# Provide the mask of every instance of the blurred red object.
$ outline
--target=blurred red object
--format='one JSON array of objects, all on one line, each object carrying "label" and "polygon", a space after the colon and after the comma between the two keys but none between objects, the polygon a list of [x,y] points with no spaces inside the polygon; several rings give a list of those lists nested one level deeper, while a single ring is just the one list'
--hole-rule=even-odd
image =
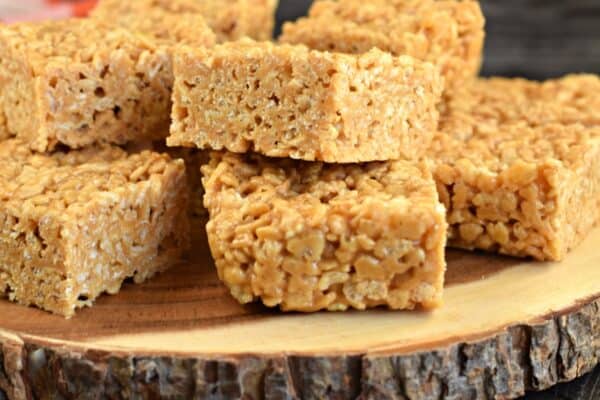
[{"label": "blurred red object", "polygon": [[72,17],[85,17],[95,5],[97,0],[19,0],[18,2],[13,0],[0,0],[0,21],[4,22],[31,21],[53,19],[58,19]]}]

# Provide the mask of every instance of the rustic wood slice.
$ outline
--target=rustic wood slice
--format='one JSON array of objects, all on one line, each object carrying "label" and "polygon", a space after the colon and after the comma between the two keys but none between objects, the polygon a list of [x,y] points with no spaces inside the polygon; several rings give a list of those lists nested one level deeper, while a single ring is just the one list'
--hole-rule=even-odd
[{"label": "rustic wood slice", "polygon": [[572,380],[592,370],[600,361],[600,229],[596,230],[563,264],[545,264],[457,251],[448,251],[449,268],[444,307],[433,312],[394,312],[383,310],[344,313],[284,314],[255,305],[239,306],[216,279],[204,240],[200,240],[190,261],[142,285],[126,284],[118,296],[103,296],[93,308],[82,310],[71,321],[0,299],[0,399],[43,398],[201,398],[288,399],[296,398],[435,399],[515,398],[530,390],[544,390],[559,382]]}]

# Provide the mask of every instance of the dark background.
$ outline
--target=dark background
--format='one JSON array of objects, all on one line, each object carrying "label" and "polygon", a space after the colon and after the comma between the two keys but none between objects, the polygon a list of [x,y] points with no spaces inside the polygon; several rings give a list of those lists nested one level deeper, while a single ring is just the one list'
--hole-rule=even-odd
[{"label": "dark background", "polygon": [[[486,75],[521,76],[533,79],[542,79],[556,77],[572,72],[583,72],[600,73],[600,0],[481,0],[482,7],[487,20],[484,64],[482,74]],[[594,372],[571,383],[559,385],[545,392],[528,395],[525,400],[600,400],[600,365]],[[282,21],[295,19],[305,14],[312,0],[280,0],[280,7],[278,11],[278,30]]]},{"label": "dark background", "polygon": [[[600,73],[600,0],[481,0],[482,7],[487,20],[487,32],[483,75],[523,76],[534,79],[557,77],[570,72],[585,72]],[[294,19],[305,14],[312,0],[280,0],[280,7],[278,11],[278,22]]]}]

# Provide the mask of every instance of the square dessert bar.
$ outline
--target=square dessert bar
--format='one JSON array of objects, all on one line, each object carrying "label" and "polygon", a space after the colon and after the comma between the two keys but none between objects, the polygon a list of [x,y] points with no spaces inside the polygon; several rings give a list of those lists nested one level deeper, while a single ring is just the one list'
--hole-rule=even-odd
[{"label": "square dessert bar", "polygon": [[146,151],[136,154],[129,154],[118,148],[107,147],[99,149],[92,147],[83,150],[49,155],[33,154],[15,138],[0,142],[0,282],[0,293],[6,293],[11,300],[26,305],[31,305],[68,317],[72,316],[77,308],[88,305],[103,292],[117,293],[123,281],[129,277],[140,282],[175,264],[187,247],[189,235],[186,209],[187,201],[186,175],[182,160],[171,160],[168,156]]},{"label": "square dessert bar", "polygon": [[59,143],[75,149],[95,143],[114,143],[121,144],[134,140],[151,140],[164,138],[164,133],[168,131],[172,80],[171,58],[166,47],[158,45],[147,36],[132,33],[127,30],[111,27],[91,19],[83,20],[74,19],[41,23],[23,23],[0,26],[0,112],[4,123],[0,128],[2,137],[15,135],[36,151],[53,150]]},{"label": "square dessert bar", "polygon": [[158,7],[153,7],[150,1],[141,1],[123,2],[119,0],[119,5],[129,5],[122,10],[117,7],[113,7],[112,1],[101,2],[101,7],[94,9],[91,16],[97,20],[135,32],[145,34],[150,36],[159,43],[167,45],[184,44],[195,46],[213,46],[216,42],[216,36],[206,22],[203,16],[199,13],[190,11],[174,12]]},{"label": "square dessert bar", "polygon": [[252,153],[243,155],[213,152],[209,163],[202,167],[203,181],[206,192],[204,201],[210,216],[207,230],[209,242],[219,275],[238,301],[246,303],[259,299],[267,306],[300,311],[362,309],[384,305],[394,309],[412,309],[418,306],[428,308],[440,305],[445,268],[444,249],[446,238],[445,210],[438,199],[433,179],[424,165],[405,161],[380,162],[365,164],[334,165],[283,159],[271,159]]},{"label": "square dessert bar", "polygon": [[452,86],[476,76],[481,65],[484,36],[484,18],[478,1],[393,0],[342,0],[338,1],[318,1],[313,4],[308,17],[284,24],[280,43],[303,44],[314,49],[356,54],[365,52],[374,47],[390,52],[394,55],[409,55],[418,59],[434,63],[439,66],[448,86]]},{"label": "square dessert bar", "polygon": [[437,105],[443,89],[443,81],[433,64],[419,62],[409,57],[395,57],[376,49],[362,55],[335,54],[310,50],[304,46],[276,45],[269,43],[244,40],[208,48],[182,47],[175,51],[172,123],[167,145],[206,148],[243,153],[251,150],[269,156],[342,163],[419,157],[429,145],[438,121]]},{"label": "square dessert bar", "polygon": [[268,40],[272,38],[277,0],[139,0],[133,1],[111,0],[101,0],[92,14],[98,18],[119,18],[119,14],[124,15],[143,15],[153,8],[169,12],[173,15],[192,14],[201,15],[215,33],[220,42],[235,40],[245,36],[258,40]]},{"label": "square dessert bar", "polygon": [[600,83],[599,77],[582,75],[542,83],[498,78],[477,80],[450,93],[441,117],[440,132],[435,139],[430,155],[436,166],[434,173],[441,199],[448,209],[449,245],[463,248],[493,251],[514,256],[532,257],[541,260],[562,260],[569,250],[578,245],[600,218]]},{"label": "square dessert bar", "polygon": [[271,40],[273,37],[273,32],[275,24],[275,14],[279,0],[195,0],[201,8],[201,13],[206,17],[207,21],[216,34],[219,42],[231,41],[239,39],[243,37],[249,37],[256,40]]}]

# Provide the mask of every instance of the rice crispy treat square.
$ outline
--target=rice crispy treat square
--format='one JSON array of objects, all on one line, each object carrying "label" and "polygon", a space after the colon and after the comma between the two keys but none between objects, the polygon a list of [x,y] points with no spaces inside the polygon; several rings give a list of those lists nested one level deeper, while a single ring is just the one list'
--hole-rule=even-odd
[{"label": "rice crispy treat square", "polygon": [[158,42],[166,45],[185,44],[192,46],[213,46],[216,42],[216,36],[200,13],[184,9],[178,12],[174,12],[169,9],[156,6],[152,0],[144,1],[130,1],[130,2],[106,0],[100,2],[92,12],[90,16],[98,21],[147,35],[151,37]]},{"label": "rice crispy treat square", "polygon": [[73,19],[38,23],[22,23],[0,26],[0,131],[0,137],[16,136],[36,151],[51,151],[59,144],[75,148],[101,143],[123,144],[127,142],[164,139],[170,123],[171,94],[173,78],[169,48],[146,36],[105,24],[93,19]]},{"label": "rice crispy treat square", "polygon": [[77,308],[91,305],[94,299],[104,292],[116,294],[125,278],[132,277],[135,282],[141,282],[177,263],[188,246],[189,234],[187,208],[188,191],[183,160],[171,160],[168,156],[146,151],[131,155],[116,147],[93,147],[67,153],[57,152],[51,155],[31,153],[27,146],[15,138],[0,142],[0,157],[3,161],[0,167],[0,293],[5,293],[11,300],[24,305],[32,305],[70,318]]},{"label": "rice crispy treat square", "polygon": [[167,11],[175,16],[185,14],[193,14],[202,16],[216,35],[219,42],[232,41],[246,36],[258,40],[268,40],[272,39],[275,20],[275,12],[278,4],[278,0],[137,0],[133,1],[113,0],[101,0],[92,13],[95,17],[108,19],[113,18],[119,18],[119,15],[138,15],[146,13],[152,8]]},{"label": "rice crispy treat square", "polygon": [[428,146],[438,123],[438,105],[443,88],[443,80],[434,66],[405,56],[395,57],[375,49],[363,55],[346,55],[310,50],[303,46],[277,45],[246,40],[207,48],[182,47],[175,51],[174,62],[175,77],[171,131],[167,141],[168,145],[226,150],[239,153],[253,151],[268,156],[342,163],[397,159],[413,159],[423,154]]},{"label": "rice crispy treat square", "polygon": [[365,164],[337,165],[281,159],[271,159],[258,155],[213,152],[209,163],[202,167],[206,209],[210,210],[207,230],[210,246],[220,278],[239,302],[247,303],[260,299],[265,305],[289,311],[345,310],[349,308],[364,309],[383,305],[393,309],[431,308],[440,305],[445,268],[444,250],[446,237],[445,209],[438,200],[434,182],[425,165],[403,161],[381,162]]},{"label": "rice crispy treat square", "polygon": [[436,165],[434,172],[440,196],[448,211],[449,245],[469,249],[481,249],[519,257],[532,257],[539,260],[560,260],[583,240],[600,218],[600,105],[600,78],[590,75],[576,75],[541,83],[517,79],[494,78],[477,80],[450,93],[441,115],[440,131],[429,154]]},{"label": "rice crispy treat square", "polygon": [[443,75],[446,79],[446,86],[450,87],[471,79],[478,74],[482,60],[485,20],[478,1],[394,0],[328,0],[314,2],[308,17],[302,18],[294,22],[285,23],[279,41],[283,43],[302,44],[314,49],[355,54],[367,52],[374,47],[390,52],[394,55],[409,55],[417,59],[431,62],[439,66]]}]

